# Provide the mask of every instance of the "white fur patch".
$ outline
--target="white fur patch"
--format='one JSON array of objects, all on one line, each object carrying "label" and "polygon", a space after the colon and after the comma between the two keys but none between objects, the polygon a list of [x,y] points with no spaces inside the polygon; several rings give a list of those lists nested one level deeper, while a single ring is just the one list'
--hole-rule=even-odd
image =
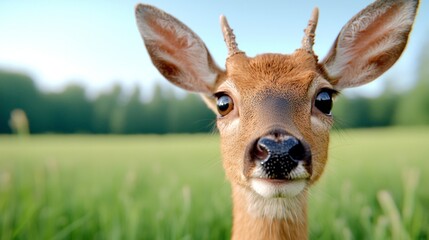
[{"label": "white fur patch", "polygon": [[268,177],[260,163],[256,165],[252,173],[252,178],[249,180],[252,191],[246,191],[248,203],[248,209],[249,213],[255,216],[273,219],[289,219],[293,220],[302,218],[302,216],[298,216],[300,211],[297,211],[301,206],[300,196],[305,190],[307,186],[307,179],[311,176],[309,174],[301,162],[300,162],[296,168],[292,170],[289,175],[293,180],[282,182],[271,181],[266,178]]},{"label": "white fur patch", "polygon": [[240,119],[237,117],[229,121],[217,121],[217,125],[219,130],[220,130],[222,135],[233,135],[238,133],[239,127]]},{"label": "white fur patch", "polygon": [[326,117],[316,116],[318,115],[312,115],[311,117],[311,121],[312,131],[317,134],[322,134],[330,131],[330,129],[333,123],[333,120],[327,120]]},{"label": "white fur patch", "polygon": [[[302,195],[297,195],[289,197],[264,197],[257,193],[253,191],[249,191],[243,190],[245,193],[248,206],[247,206],[249,214],[255,217],[259,217],[271,219],[287,219],[293,221],[299,221],[305,217],[302,214],[303,199]],[[298,183],[297,186],[294,186],[295,190],[301,189],[303,183]],[[303,190],[298,191],[302,192]]]},{"label": "white fur patch", "polygon": [[263,179],[254,178],[250,180],[252,189],[263,197],[268,198],[289,198],[297,196],[301,191],[303,191],[306,186],[306,180],[302,179],[283,183],[273,183]]}]

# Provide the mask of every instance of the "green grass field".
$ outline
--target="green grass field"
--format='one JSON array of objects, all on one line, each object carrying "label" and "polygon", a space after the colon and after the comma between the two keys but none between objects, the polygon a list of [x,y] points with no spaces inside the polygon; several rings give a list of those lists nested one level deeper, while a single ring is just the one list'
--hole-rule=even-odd
[{"label": "green grass field", "polygon": [[[68,136],[43,135],[24,138],[12,136],[0,136],[0,239],[229,239],[231,224],[230,187],[224,176],[219,155],[217,135],[116,136],[96,136],[74,135]],[[330,160],[321,181],[311,190],[309,215],[311,239],[429,239],[429,128],[402,129],[349,130],[340,132],[333,132],[330,150]]]}]

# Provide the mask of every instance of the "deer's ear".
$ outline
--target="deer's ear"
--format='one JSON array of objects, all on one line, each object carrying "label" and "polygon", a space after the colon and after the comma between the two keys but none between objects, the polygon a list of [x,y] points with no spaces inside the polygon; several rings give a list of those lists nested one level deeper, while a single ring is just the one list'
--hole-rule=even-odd
[{"label": "deer's ear", "polygon": [[137,23],[139,30],[152,61],[162,75],[174,84],[186,90],[208,94],[211,94],[218,77],[222,72],[215,63],[202,40],[190,29],[174,17],[154,7],[148,5],[138,4],[135,11]]},{"label": "deer's ear", "polygon": [[339,90],[345,88],[359,86],[367,83],[375,79],[391,67],[397,60],[405,48],[414,20],[418,4],[418,0],[378,0],[360,12],[355,16],[343,27],[329,53],[321,63],[332,80],[332,84]]}]

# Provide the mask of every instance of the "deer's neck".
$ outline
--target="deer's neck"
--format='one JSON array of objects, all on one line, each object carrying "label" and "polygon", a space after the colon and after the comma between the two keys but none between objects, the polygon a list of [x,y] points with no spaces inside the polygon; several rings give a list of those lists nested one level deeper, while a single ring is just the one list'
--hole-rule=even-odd
[{"label": "deer's neck", "polygon": [[260,196],[252,196],[245,190],[233,186],[233,221],[232,240],[247,239],[247,240],[256,239],[301,239],[307,239],[307,209],[306,211],[307,197],[305,192],[296,199],[274,199],[268,200],[254,199]]}]

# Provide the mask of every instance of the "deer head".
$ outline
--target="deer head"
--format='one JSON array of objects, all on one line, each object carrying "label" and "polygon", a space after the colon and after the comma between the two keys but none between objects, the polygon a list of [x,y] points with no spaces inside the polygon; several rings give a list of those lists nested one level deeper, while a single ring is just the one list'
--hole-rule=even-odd
[{"label": "deer head", "polygon": [[302,41],[302,46],[291,54],[266,54],[250,57],[238,48],[234,34],[225,17],[221,16],[221,26],[228,51],[225,71],[217,66],[201,39],[185,25],[170,15],[151,6],[139,4],[136,8],[137,24],[153,63],[166,79],[183,89],[200,93],[208,105],[217,115],[217,127],[220,133],[223,164],[226,174],[232,185],[233,193],[245,207],[252,215],[278,219],[290,216],[284,210],[304,201],[306,189],[320,177],[328,158],[329,131],[333,124],[331,110],[334,97],[344,88],[355,87],[371,82],[392,66],[400,56],[405,47],[414,19],[418,2],[414,0],[379,0],[370,5],[355,16],[344,26],[326,57],[320,62],[312,49],[318,17],[318,9],[314,10]]}]

